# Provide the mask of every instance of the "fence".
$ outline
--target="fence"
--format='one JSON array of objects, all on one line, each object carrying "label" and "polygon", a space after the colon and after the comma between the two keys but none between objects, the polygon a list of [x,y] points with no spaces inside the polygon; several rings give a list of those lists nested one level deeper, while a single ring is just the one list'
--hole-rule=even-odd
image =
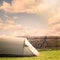
[{"label": "fence", "polygon": [[27,37],[27,38],[34,47],[37,48],[41,49],[48,48],[56,49],[60,49],[60,36],[43,36],[39,37]]}]

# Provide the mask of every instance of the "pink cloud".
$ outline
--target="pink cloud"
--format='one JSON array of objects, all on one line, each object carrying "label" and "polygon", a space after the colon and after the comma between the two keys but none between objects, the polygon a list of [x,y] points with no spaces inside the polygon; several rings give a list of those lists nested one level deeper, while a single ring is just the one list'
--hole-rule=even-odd
[{"label": "pink cloud", "polygon": [[51,17],[48,19],[48,28],[49,26],[48,31],[49,34],[47,35],[59,35],[60,37],[60,11],[58,10],[57,14],[55,11],[55,14]]},{"label": "pink cloud", "polygon": [[26,12],[27,13],[36,13],[37,14],[42,13],[46,11],[51,11],[53,7],[54,8],[56,6],[57,0],[12,0],[12,4],[11,5],[8,3],[4,1],[3,0],[3,4],[0,8],[1,9],[5,11],[5,12],[14,13]]},{"label": "pink cloud", "polygon": [[1,19],[0,26],[0,33],[2,33],[2,35],[17,36],[26,36],[24,35],[31,36],[38,36],[45,35],[45,33],[43,33],[45,30],[33,28],[29,28],[21,25],[22,24],[17,24],[17,23],[13,21],[15,20],[6,20],[4,24],[2,20]]}]

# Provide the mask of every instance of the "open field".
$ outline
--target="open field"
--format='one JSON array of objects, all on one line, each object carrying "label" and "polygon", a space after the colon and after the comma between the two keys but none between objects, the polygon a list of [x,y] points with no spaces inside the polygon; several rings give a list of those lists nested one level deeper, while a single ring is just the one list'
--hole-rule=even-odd
[{"label": "open field", "polygon": [[48,50],[44,51],[39,51],[40,55],[37,57],[0,57],[0,60],[60,60],[60,50]]}]

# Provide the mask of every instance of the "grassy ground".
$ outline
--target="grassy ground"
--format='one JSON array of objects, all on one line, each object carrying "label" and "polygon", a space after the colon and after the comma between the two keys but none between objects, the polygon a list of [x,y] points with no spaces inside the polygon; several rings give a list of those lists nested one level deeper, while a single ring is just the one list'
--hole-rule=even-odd
[{"label": "grassy ground", "polygon": [[0,60],[60,60],[60,50],[49,50],[45,51],[39,51],[40,55],[37,57],[0,57]]}]

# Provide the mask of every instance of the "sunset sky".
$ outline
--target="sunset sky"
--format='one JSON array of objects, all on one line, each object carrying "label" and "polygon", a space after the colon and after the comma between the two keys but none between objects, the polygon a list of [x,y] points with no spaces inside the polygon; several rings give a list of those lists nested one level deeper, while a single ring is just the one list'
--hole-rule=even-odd
[{"label": "sunset sky", "polygon": [[35,36],[50,35],[60,35],[60,0],[0,0],[0,35],[9,35],[16,36],[20,36],[23,35],[21,36],[26,35]]}]

